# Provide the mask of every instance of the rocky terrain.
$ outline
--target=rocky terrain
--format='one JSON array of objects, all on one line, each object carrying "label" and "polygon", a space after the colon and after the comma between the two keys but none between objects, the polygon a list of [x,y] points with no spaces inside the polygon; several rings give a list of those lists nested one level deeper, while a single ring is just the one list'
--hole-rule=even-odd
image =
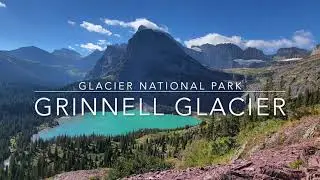
[{"label": "rocky terrain", "polygon": [[[239,68],[229,69],[225,72],[231,72],[244,75],[247,83],[246,90],[266,90],[267,81],[269,81],[270,88],[273,90],[285,91],[287,96],[296,97],[301,94],[305,94],[307,92],[315,92],[319,90],[320,78],[320,54],[316,54],[304,58],[300,60],[283,63],[275,62],[271,65],[267,67],[255,68]],[[255,94],[257,96],[259,95]]]},{"label": "rocky terrain", "polygon": [[152,172],[125,178],[128,180],[155,179],[187,179],[198,180],[221,179],[303,179],[320,179],[320,116],[312,116],[303,119],[298,122],[291,123],[286,126],[279,132],[275,133],[271,137],[267,138],[263,144],[250,155],[246,158],[242,159],[235,159],[231,164],[225,165],[216,165],[205,167],[198,167],[181,170],[172,169],[172,170]]},{"label": "rocky terrain", "polygon": [[289,91],[289,87],[292,94],[293,95],[298,95],[307,91],[314,92],[312,91],[317,91],[318,86],[320,83],[320,57],[315,59],[313,58],[304,58],[303,60],[293,63],[280,66],[276,66],[272,67],[273,76],[273,80],[276,86],[280,89],[287,91]]},{"label": "rocky terrain", "polygon": [[109,45],[103,54],[99,59],[93,69],[87,74],[86,78],[88,79],[107,78],[112,79],[116,77],[121,69],[125,59],[126,47],[127,46],[125,44],[121,45]]},{"label": "rocky terrain", "polygon": [[96,169],[92,170],[85,170],[73,171],[60,174],[57,175],[53,177],[47,179],[50,180],[80,180],[97,179],[103,179],[107,172],[107,169]]},{"label": "rocky terrain", "polygon": [[314,48],[311,55],[319,55],[320,53],[320,44],[319,44],[315,47],[317,48]]},{"label": "rocky terrain", "polygon": [[310,52],[307,50],[295,47],[290,47],[292,48],[282,48],[278,49],[277,53],[274,55],[274,59],[280,59],[297,58],[303,58],[308,56],[309,54],[310,56]]}]

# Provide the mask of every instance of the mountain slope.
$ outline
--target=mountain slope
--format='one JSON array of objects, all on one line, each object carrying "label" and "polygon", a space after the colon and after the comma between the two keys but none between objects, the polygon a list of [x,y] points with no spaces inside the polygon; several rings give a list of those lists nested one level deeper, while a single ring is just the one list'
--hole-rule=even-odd
[{"label": "mountain slope", "polygon": [[88,72],[93,69],[98,60],[102,57],[104,52],[102,51],[96,50],[94,51],[90,54],[82,58],[77,61],[76,62],[75,66],[79,69],[83,71]]},{"label": "mountain slope", "polygon": [[[120,70],[121,70],[123,62],[125,61],[126,51],[126,45],[111,45],[107,47],[107,48],[100,59],[98,60],[91,71],[87,74],[86,79],[96,79],[103,78],[101,79],[108,78],[114,80],[118,78]],[[91,59],[87,59],[85,60],[81,60],[84,61],[88,61]],[[98,56],[98,53],[93,55]]]},{"label": "mountain slope", "polygon": [[55,56],[48,52],[37,47],[31,46],[27,47],[24,47],[14,50],[9,51],[6,53],[10,54],[10,55],[23,60],[35,61],[45,65],[61,65],[62,62]]},{"label": "mountain slope", "polygon": [[291,95],[297,96],[297,95],[305,93],[308,91],[313,92],[319,90],[320,86],[320,57],[317,59],[310,59],[306,58],[299,62],[281,66],[275,66],[273,70],[274,74],[273,75],[273,80],[275,85],[280,89],[282,89],[288,91],[290,90]]},{"label": "mountain slope", "polygon": [[28,83],[42,85],[57,85],[66,84],[75,81],[79,77],[70,75],[64,68],[52,66],[44,65],[36,61],[24,60],[17,58],[11,55],[6,52],[2,51],[0,54],[0,80],[3,82],[9,82]]},{"label": "mountain slope", "polygon": [[31,81],[36,81],[40,79],[36,76],[36,74],[30,72],[26,69],[24,69],[21,65],[17,65],[25,62],[19,60],[16,58],[9,55],[5,52],[0,52],[0,81],[16,82]]},{"label": "mountain slope", "polygon": [[170,35],[163,32],[150,29],[142,29],[137,32],[129,41],[127,49],[127,59],[120,74],[120,79],[138,80],[149,81],[147,80],[159,81],[163,80],[170,81],[183,81],[187,80],[192,81],[198,81],[200,80],[204,82],[211,80],[226,80],[232,77],[228,74],[216,71],[211,71],[204,67],[190,56],[186,54],[182,48]]}]

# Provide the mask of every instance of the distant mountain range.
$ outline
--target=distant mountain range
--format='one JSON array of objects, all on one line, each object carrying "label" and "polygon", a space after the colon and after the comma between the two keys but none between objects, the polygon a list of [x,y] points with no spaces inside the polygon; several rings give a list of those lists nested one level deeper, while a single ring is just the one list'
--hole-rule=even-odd
[{"label": "distant mountain range", "polygon": [[77,78],[70,76],[64,68],[60,67],[45,65],[36,61],[28,60],[23,60],[15,57],[7,53],[2,51],[0,54],[0,81],[5,82],[9,82],[28,83],[38,85],[59,85],[68,83],[73,81],[77,79]]},{"label": "distant mountain range", "polygon": [[0,80],[35,82],[52,84],[64,84],[83,79],[99,79],[99,78],[115,80],[119,79],[134,80],[181,80],[186,79],[193,80],[200,79],[204,80],[213,78],[220,79],[227,79],[228,74],[225,74],[220,71],[213,71],[208,69],[221,69],[241,67],[261,67],[274,60],[301,57],[305,57],[311,54],[310,51],[294,47],[290,48],[280,48],[275,55],[266,55],[260,49],[252,48],[242,49],[236,45],[232,44],[221,44],[215,45],[207,44],[187,48],[180,44],[167,33],[160,31],[148,29],[144,27],[141,27],[126,44],[118,45],[110,45],[104,52],[96,50],[84,58],[77,52],[73,50],[64,48],[55,50],[51,53],[34,46],[24,47],[14,50],[0,52],[0,70],[3,75]]},{"label": "distant mountain range", "polygon": [[191,56],[196,59],[204,65],[211,68],[219,69],[228,68],[232,68],[235,62],[232,60],[239,59],[243,59],[247,60],[252,59],[267,60],[271,59],[261,51],[255,48],[248,48],[244,50],[241,49],[241,48],[234,44],[219,44],[217,45],[205,44],[201,46],[194,46],[190,49],[187,49],[186,52]]},{"label": "distant mountain range", "polygon": [[98,59],[102,56],[103,52],[101,51],[95,51],[91,54],[85,57],[81,57],[81,55],[75,51],[63,48],[63,49],[56,50],[51,53],[34,46],[24,47],[15,50],[9,51],[0,51],[0,72],[1,76],[0,80],[10,82],[20,82],[36,84],[49,85],[60,85],[70,83],[84,78],[85,74],[92,68]]},{"label": "distant mountain range", "polygon": [[[201,46],[194,46],[191,48],[186,48],[185,51],[191,56],[205,66],[216,69],[220,69],[240,67],[252,67],[261,66],[265,65],[267,61],[275,60],[293,58],[301,57],[302,58],[308,56],[311,52],[307,50],[294,47],[288,48],[280,48],[277,53],[272,55],[268,55],[264,54],[261,50],[254,48],[249,47],[243,50],[238,46],[234,44],[227,43],[225,44],[212,45],[210,44],[205,44]],[[240,62],[245,62],[240,64],[236,60],[243,60]],[[251,60],[246,62],[245,63],[246,60]]]}]

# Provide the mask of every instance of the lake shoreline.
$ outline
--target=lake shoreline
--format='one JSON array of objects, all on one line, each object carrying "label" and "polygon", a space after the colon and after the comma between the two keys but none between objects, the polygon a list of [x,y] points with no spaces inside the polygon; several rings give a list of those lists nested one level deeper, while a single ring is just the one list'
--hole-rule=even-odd
[{"label": "lake shoreline", "polygon": [[[51,127],[47,127],[39,131],[31,137],[31,141],[33,142],[41,138],[41,139],[45,140],[62,135],[66,135],[72,137],[83,135],[93,135],[112,136],[135,132],[140,130],[147,129],[152,129],[167,130],[179,128],[183,128],[186,126],[195,126],[201,123],[202,120],[198,117],[194,115],[185,117],[171,114],[166,114],[160,118],[156,116],[151,117],[135,115],[139,120],[133,120],[133,117],[116,117],[117,121],[123,121],[123,124],[113,124],[115,127],[121,125],[119,132],[115,131],[112,126],[109,128],[111,132],[105,132],[105,130],[99,130],[104,127],[98,126],[90,129],[90,124],[92,124],[92,119],[99,121],[104,120],[108,120],[110,123],[112,118],[109,113],[106,117],[100,117],[90,116],[89,113],[83,116],[79,114],[75,116],[68,116],[60,117],[53,120],[57,122],[56,126]],[[91,122],[87,125],[86,130],[83,130],[78,133],[73,132],[69,130],[72,129],[78,124],[86,118],[89,118]],[[154,119],[155,123],[160,123],[156,121],[161,120],[165,124],[160,124],[158,128],[157,125],[153,123],[149,123]],[[70,129],[62,130],[64,125],[65,126]],[[128,123],[135,127],[127,127]],[[50,136],[49,136],[50,132],[52,134],[59,134]],[[106,126],[103,123],[102,126],[108,127],[110,125]],[[79,129],[83,128],[80,123],[80,125]],[[165,120],[169,118],[171,120]],[[126,118],[128,120],[122,120]],[[143,123],[144,120],[147,123]],[[72,123],[77,123],[74,125]]]}]

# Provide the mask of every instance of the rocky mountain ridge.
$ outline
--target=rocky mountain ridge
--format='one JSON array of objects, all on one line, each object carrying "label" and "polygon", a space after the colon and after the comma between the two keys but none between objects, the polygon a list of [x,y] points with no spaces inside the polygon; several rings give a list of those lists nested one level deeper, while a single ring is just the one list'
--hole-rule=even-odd
[{"label": "rocky mountain ridge", "polygon": [[2,66],[0,66],[0,72],[4,75],[0,77],[2,82],[8,82],[27,83],[47,85],[61,85],[71,83],[78,80],[83,79],[85,73],[91,69],[99,58],[102,56],[102,52],[96,51],[91,54],[87,56],[82,58],[78,52],[64,48],[59,50],[55,50],[52,54],[46,51],[37,47],[30,46],[28,47],[23,47],[15,50],[7,51],[0,51],[0,62]]},{"label": "rocky mountain ridge", "polygon": [[187,49],[186,52],[191,56],[196,59],[204,65],[209,67],[212,68],[219,69],[232,68],[235,62],[232,60],[238,59],[251,60],[249,59],[270,60],[270,57],[264,54],[262,51],[255,48],[248,48],[244,50],[243,50],[238,46],[234,44],[228,43],[225,44],[212,45],[210,44],[205,44],[201,46],[195,46],[190,49]]},{"label": "rocky mountain ridge", "polygon": [[308,56],[309,54],[310,56],[310,51],[303,49],[295,47],[290,47],[292,48],[282,48],[278,49],[276,54],[272,56],[274,57],[274,59],[281,59],[298,58],[304,58]]}]

